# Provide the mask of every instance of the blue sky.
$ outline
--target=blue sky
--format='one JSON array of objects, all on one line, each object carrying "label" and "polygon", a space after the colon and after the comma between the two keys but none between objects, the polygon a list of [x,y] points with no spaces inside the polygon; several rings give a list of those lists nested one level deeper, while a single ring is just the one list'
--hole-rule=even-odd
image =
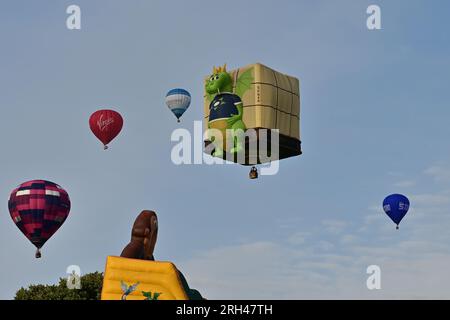
[{"label": "blue sky", "polygon": [[[0,103],[1,197],[5,201],[0,213],[0,242],[2,246],[0,298],[11,299],[18,288],[34,283],[53,283],[65,274],[67,265],[78,264],[83,272],[103,271],[107,255],[118,255],[129,240],[130,227],[141,209],[153,209],[158,213],[160,229],[155,258],[175,262],[192,285],[209,298],[369,298],[448,298],[450,251],[450,167],[449,124],[450,45],[447,34],[450,5],[447,1],[281,1],[129,1],[30,1],[16,0],[0,4]],[[202,81],[214,65],[226,63],[232,68],[258,62],[301,79],[301,136],[304,155],[282,161],[279,173],[252,181],[246,178],[249,168],[239,166],[175,165],[170,160],[172,130],[181,127],[193,130],[193,121],[203,119]],[[8,213],[7,200],[12,189],[23,181],[44,178],[64,186],[72,199],[72,210],[66,223],[44,247],[42,259],[35,260],[33,247],[14,225]],[[87,127],[89,114],[102,107],[112,107],[124,116],[124,129],[106,153]],[[398,232],[382,211],[381,202],[385,196],[393,192],[408,195],[412,206]],[[192,104],[179,126],[163,102],[166,91],[174,87],[185,87],[192,95]],[[82,7],[82,30],[66,30],[66,7],[72,3]],[[382,30],[370,31],[366,28],[366,9],[371,3],[381,6]],[[382,269],[382,290],[366,290],[366,268],[375,263]]]}]

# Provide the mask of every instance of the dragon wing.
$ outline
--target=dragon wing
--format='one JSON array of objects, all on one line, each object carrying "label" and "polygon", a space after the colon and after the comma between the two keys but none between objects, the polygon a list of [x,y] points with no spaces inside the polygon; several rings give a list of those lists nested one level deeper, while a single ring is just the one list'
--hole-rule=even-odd
[{"label": "dragon wing", "polygon": [[249,68],[240,75],[236,81],[235,88],[235,93],[242,99],[243,96],[247,90],[251,88],[251,85],[253,81],[253,77],[252,74],[253,68]]}]

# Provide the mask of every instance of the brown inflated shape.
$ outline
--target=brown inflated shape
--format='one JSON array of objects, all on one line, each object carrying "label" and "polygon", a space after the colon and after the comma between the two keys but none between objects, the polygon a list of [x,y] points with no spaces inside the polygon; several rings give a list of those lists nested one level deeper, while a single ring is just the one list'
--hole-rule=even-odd
[{"label": "brown inflated shape", "polygon": [[121,254],[121,257],[127,258],[149,260],[154,260],[153,253],[156,244],[158,228],[157,216],[155,212],[148,210],[143,210],[138,216],[135,221],[133,225],[131,236],[131,240],[129,244],[124,248]]}]

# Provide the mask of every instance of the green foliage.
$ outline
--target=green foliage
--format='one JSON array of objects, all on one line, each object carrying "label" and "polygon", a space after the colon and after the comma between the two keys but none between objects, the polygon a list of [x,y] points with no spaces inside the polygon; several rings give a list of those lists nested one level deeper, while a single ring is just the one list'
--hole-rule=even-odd
[{"label": "green foliage", "polygon": [[81,289],[69,289],[67,286],[67,278],[60,278],[58,284],[54,285],[44,285],[40,284],[36,285],[31,285],[27,288],[22,288],[17,291],[14,299],[17,300],[99,300],[100,298],[103,280],[103,274],[99,272],[94,272],[81,276]]},{"label": "green foliage", "polygon": [[148,292],[142,291],[142,293],[145,298],[145,300],[158,300],[158,297],[163,293],[159,293],[155,292],[152,296],[152,292]]}]

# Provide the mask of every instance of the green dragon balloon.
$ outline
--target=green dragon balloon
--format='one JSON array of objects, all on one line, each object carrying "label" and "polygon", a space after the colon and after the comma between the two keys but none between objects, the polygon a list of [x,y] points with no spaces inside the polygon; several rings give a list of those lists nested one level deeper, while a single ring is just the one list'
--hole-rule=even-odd
[{"label": "green dragon balloon", "polygon": [[226,64],[222,67],[214,67],[212,75],[206,80],[205,87],[206,95],[209,102],[210,100],[209,111],[208,128],[221,130],[222,134],[222,138],[213,136],[210,141],[215,145],[215,150],[213,156],[218,157],[223,157],[223,148],[233,154],[240,152],[244,149],[242,142],[235,136],[234,141],[230,149],[226,147],[226,130],[231,130],[233,135],[235,130],[241,130],[245,131],[246,127],[243,121],[243,104],[241,98],[246,91],[251,88],[251,84],[253,80],[252,73],[252,68],[248,69],[240,75],[236,81],[235,88],[235,93],[233,93],[233,80],[231,76],[226,70]]}]

